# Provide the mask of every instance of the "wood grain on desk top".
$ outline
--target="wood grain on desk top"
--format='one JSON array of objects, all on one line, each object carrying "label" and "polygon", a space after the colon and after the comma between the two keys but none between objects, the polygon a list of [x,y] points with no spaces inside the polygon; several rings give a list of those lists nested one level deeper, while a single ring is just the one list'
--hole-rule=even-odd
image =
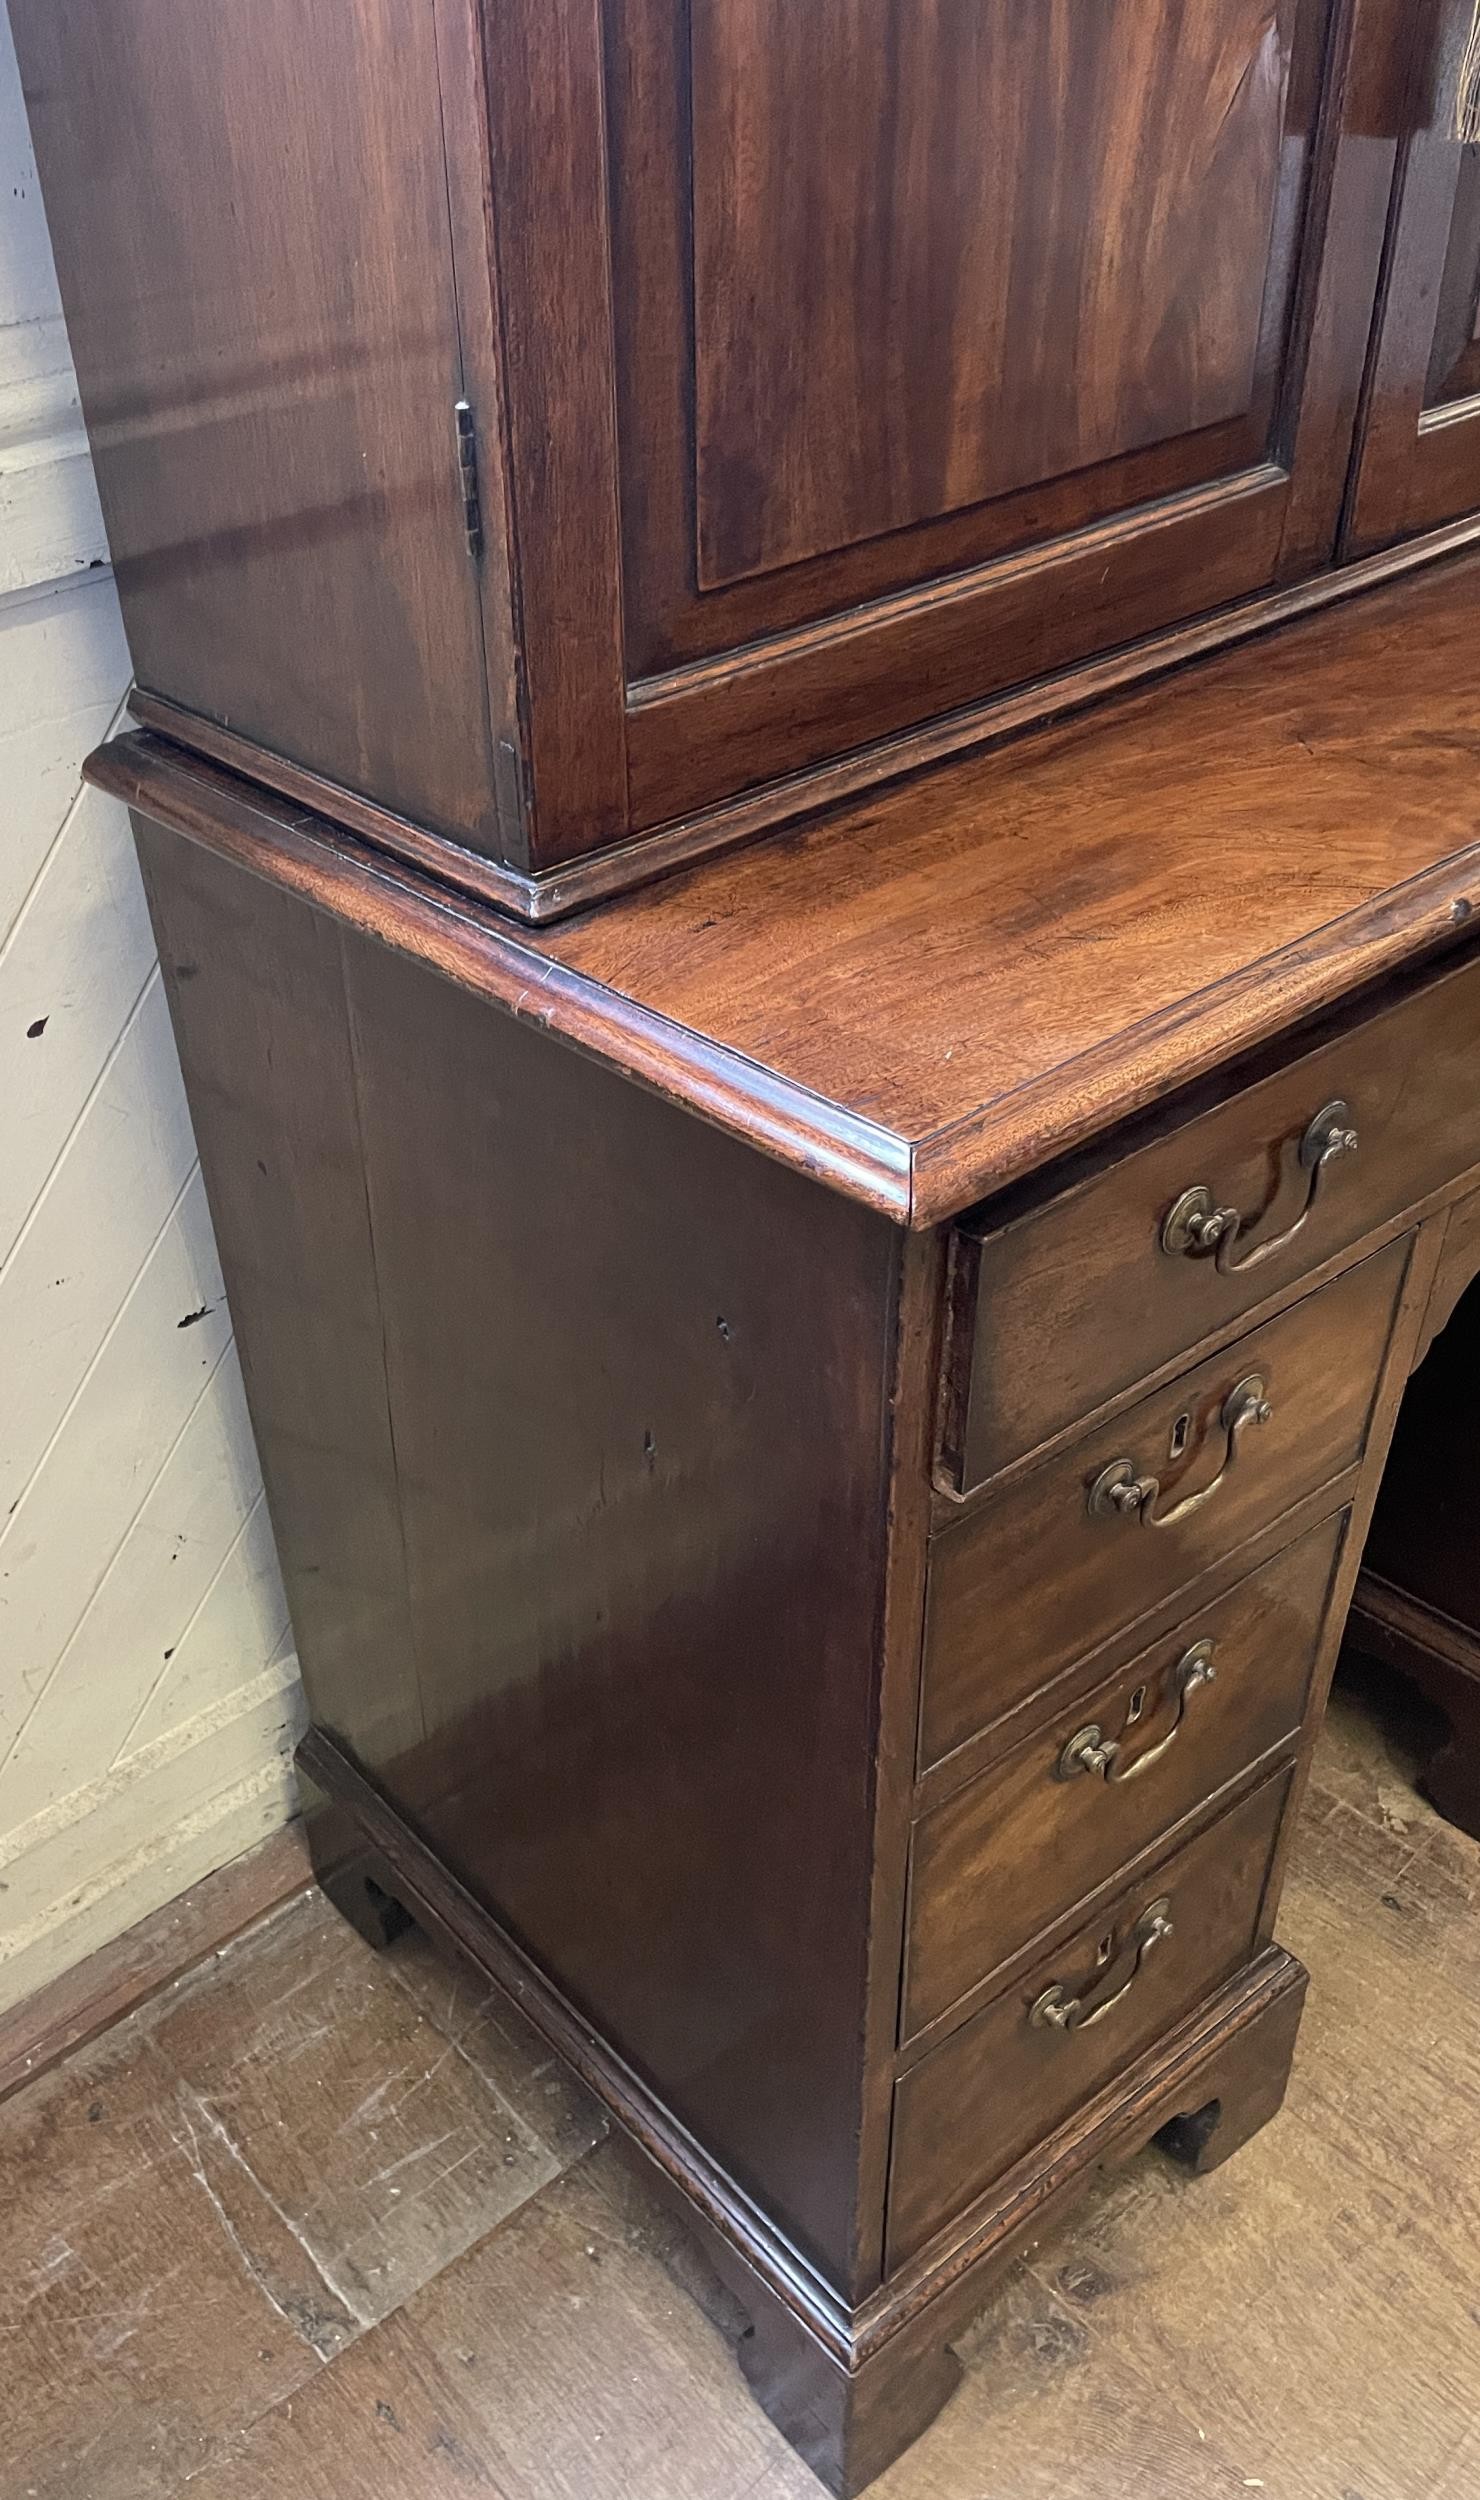
[{"label": "wood grain on desk top", "polygon": [[964,760],[549,929],[527,932],[374,855],[318,820],[150,737],[129,737],[94,761],[93,776],[143,809],[317,899],[851,1194],[917,1226],[936,1222],[1397,965],[1452,940],[1480,896],[1480,558],[1467,558],[1346,603],[1034,737]]}]

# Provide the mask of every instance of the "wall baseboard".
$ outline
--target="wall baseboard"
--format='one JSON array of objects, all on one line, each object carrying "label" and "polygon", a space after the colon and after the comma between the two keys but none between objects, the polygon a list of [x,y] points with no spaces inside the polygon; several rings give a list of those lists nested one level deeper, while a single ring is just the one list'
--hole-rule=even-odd
[{"label": "wall baseboard", "polygon": [[9,344],[0,336],[0,594],[68,578],[108,564],[108,547],[64,327],[59,316],[14,326]]},{"label": "wall baseboard", "polygon": [[112,1771],[0,1838],[0,1883],[5,1886],[0,1942],[0,2013],[27,1998],[289,1822],[298,1805],[291,1756],[303,1717],[296,1660],[291,1653],[178,1729],[122,1761]]}]

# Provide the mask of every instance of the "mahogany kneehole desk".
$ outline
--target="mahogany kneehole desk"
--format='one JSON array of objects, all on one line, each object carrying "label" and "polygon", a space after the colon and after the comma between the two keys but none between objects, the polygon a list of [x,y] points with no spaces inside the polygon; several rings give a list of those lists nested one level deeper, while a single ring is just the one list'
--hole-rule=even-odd
[{"label": "mahogany kneehole desk", "polygon": [[1280,2106],[1306,1979],[1277,1941],[1280,1874],[1406,1382],[1480,1268],[1480,778],[1474,634],[1480,559],[1458,557],[999,750],[959,759],[536,935],[326,821],[146,732],[102,751],[92,776],[132,805],[313,1712],[314,1842],[325,1887],[372,1934],[403,1905],[514,1993],[677,2194],[753,2321],[741,2358],[760,2398],[834,2491],[856,2493],[926,2424],[954,2384],[950,2344],[1015,2249],[1154,2133],[1204,2169],[1238,2149]]},{"label": "mahogany kneehole desk", "polygon": [[511,1989],[642,2146],[740,2292],[755,2390],[836,2493],[861,2491],[949,2394],[952,2339],[1018,2244],[1157,2131],[1206,2166],[1278,2107],[1305,1978],[1276,1942],[1281,1875],[1324,1694],[1382,1485],[1357,1628],[1422,1674],[1452,1723],[1433,1790],[1480,1825],[1480,1614],[1465,1552],[1467,1286],[1480,1264],[1480,694],[1480,113],[1473,0],[1029,0],[935,9],[864,0],[8,0],[143,725],[93,766],[133,808],[308,1691],[316,1853],[328,1890],[370,1931],[407,1908]]}]

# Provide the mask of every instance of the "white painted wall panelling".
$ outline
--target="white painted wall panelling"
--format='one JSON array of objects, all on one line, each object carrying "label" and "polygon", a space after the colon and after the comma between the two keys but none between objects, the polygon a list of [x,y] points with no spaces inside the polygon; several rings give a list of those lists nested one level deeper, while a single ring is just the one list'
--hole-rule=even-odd
[{"label": "white painted wall panelling", "polygon": [[79,762],[119,709],[129,669],[78,408],[7,24],[0,14],[0,2007],[10,2004],[276,1827],[294,1808],[288,1754],[302,1714],[295,1662],[183,1092],[123,810],[80,786]]}]

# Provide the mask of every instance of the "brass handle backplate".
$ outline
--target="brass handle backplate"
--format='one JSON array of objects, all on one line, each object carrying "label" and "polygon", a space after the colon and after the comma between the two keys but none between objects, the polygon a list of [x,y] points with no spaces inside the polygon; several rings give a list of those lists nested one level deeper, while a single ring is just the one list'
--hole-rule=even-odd
[{"label": "brass handle backplate", "polygon": [[1315,1208],[1328,1170],[1341,1158],[1357,1153],[1359,1140],[1348,1104],[1338,1099],[1321,1110],[1309,1124],[1300,1140],[1298,1161],[1308,1178],[1305,1200],[1298,1215],[1283,1231],[1246,1249],[1241,1257],[1234,1256],[1238,1243],[1247,1236],[1248,1224],[1237,1208],[1219,1205],[1211,1188],[1203,1183],[1185,1190],[1164,1219],[1159,1246],[1167,1256],[1211,1257],[1219,1274],[1239,1276],[1284,1250],[1305,1228]]},{"label": "brass handle backplate", "polygon": [[1216,1680],[1213,1642],[1204,1639],[1190,1647],[1179,1661],[1172,1680],[1178,1703],[1172,1726],[1164,1736],[1128,1761],[1124,1760],[1124,1730],[1120,1739],[1106,1738],[1100,1724],[1093,1723],[1078,1731],[1065,1745],[1056,1763],[1056,1777],[1064,1781],[1082,1774],[1098,1775],[1108,1785],[1123,1786],[1141,1777],[1166,1755],[1182,1730],[1192,1694]]},{"label": "brass handle backplate", "polygon": [[1032,2027],[1049,2027],[1064,2031],[1084,2031],[1101,2021],[1126,1998],[1151,1951],[1174,1932],[1169,1899],[1163,1898],[1152,1903],[1138,1916],[1123,1953],[1114,1958],[1098,1987],[1092,1987],[1079,1996],[1071,1996],[1063,1983],[1054,1983],[1044,1990],[1027,2010]]},{"label": "brass handle backplate", "polygon": [[1250,1425],[1267,1423],[1273,1413],[1261,1375],[1249,1375],[1227,1394],[1220,1411],[1220,1424],[1227,1438],[1223,1461],[1211,1481],[1164,1512],[1155,1508],[1161,1491],[1159,1477],[1139,1475],[1130,1459],[1117,1459],[1102,1469],[1088,1489],[1088,1509],[1092,1517],[1135,1517],[1146,1527],[1165,1528],[1181,1523],[1205,1505],[1224,1485],[1237,1460],[1241,1436]]}]

